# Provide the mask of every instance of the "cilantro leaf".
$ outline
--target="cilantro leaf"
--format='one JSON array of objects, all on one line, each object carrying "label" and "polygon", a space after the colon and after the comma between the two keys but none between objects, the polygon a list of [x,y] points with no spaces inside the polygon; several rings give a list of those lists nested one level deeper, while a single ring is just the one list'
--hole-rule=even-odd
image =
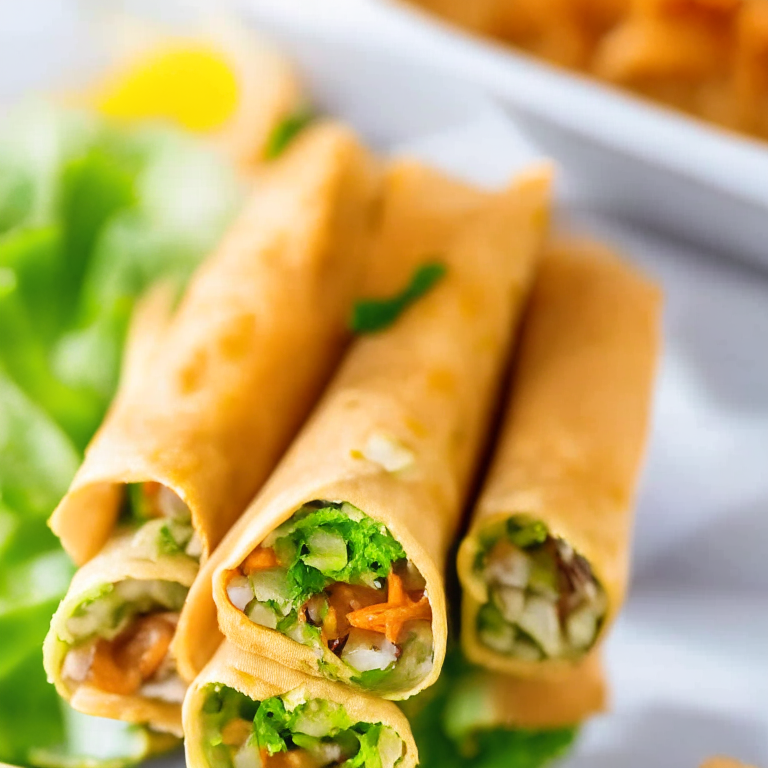
[{"label": "cilantro leaf", "polygon": [[437,262],[430,262],[418,267],[414,273],[408,286],[399,295],[386,299],[370,299],[357,301],[354,306],[350,325],[353,332],[359,334],[378,332],[392,325],[407,308],[427,293],[445,276],[447,269],[444,264]]},{"label": "cilantro leaf", "polygon": [[267,142],[264,152],[265,160],[273,160],[281,155],[300,132],[316,119],[316,114],[310,109],[303,107],[290,114],[275,126]]}]

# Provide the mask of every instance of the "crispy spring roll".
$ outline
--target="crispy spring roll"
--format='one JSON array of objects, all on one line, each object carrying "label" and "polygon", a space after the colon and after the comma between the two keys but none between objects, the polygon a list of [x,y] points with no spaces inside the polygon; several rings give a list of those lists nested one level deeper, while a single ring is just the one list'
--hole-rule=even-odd
[{"label": "crispy spring roll", "polygon": [[[173,637],[178,613],[200,565],[260,487],[315,401],[346,345],[348,313],[359,284],[380,177],[374,161],[345,128],[330,124],[310,128],[262,178],[245,212],[214,255],[196,275],[176,314],[159,330],[157,342],[133,345],[124,388],[91,446],[71,488],[52,518],[52,527],[78,563],[90,558],[107,543],[107,548],[75,579],[53,622],[44,653],[47,673],[63,695],[89,714],[119,715],[125,719],[169,724],[172,711],[179,729],[182,689],[168,643]],[[165,701],[168,707],[154,707],[154,700]],[[135,669],[124,659],[139,660]]]},{"label": "crispy spring roll", "polygon": [[584,243],[557,245],[543,258],[524,325],[507,410],[493,462],[458,556],[458,570],[463,589],[462,646],[470,661],[500,672],[519,675],[561,675],[592,648],[604,634],[623,602],[627,583],[633,500],[647,433],[660,334],[660,295],[656,286],[601,247]]},{"label": "crispy spring roll", "polygon": [[452,687],[446,699],[444,714],[444,725],[448,736],[459,741],[478,731],[500,729],[550,730],[576,726],[591,717],[605,711],[607,702],[607,689],[602,663],[598,654],[589,654],[585,660],[557,679],[512,678],[485,670],[476,670],[461,677]]},{"label": "crispy spring roll", "polygon": [[209,657],[214,610],[210,600],[210,571],[220,627],[233,644],[309,673],[343,681],[392,699],[406,698],[434,682],[441,669],[447,634],[443,571],[486,432],[514,325],[527,293],[547,219],[549,171],[536,171],[504,193],[492,194],[470,188],[415,163],[400,162],[389,171],[369,284],[389,297],[427,262],[438,262],[446,272],[437,283],[385,329],[358,339],[315,413],[267,485],[222,544],[191,595],[179,629],[189,655],[181,667],[193,670]]},{"label": "crispy spring roll", "polygon": [[418,763],[418,754],[407,719],[393,703],[355,692],[344,685],[320,680],[261,657],[254,656],[226,642],[191,686],[184,704],[184,724],[187,765],[191,768],[254,768],[259,767],[321,768],[346,764],[367,768],[411,768]]}]

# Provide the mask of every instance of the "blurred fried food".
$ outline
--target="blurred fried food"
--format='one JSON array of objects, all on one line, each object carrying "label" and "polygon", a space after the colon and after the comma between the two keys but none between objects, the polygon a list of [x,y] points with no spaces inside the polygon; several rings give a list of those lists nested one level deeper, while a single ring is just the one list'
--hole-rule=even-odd
[{"label": "blurred fried food", "polygon": [[768,0],[480,0],[470,3],[459,0],[412,0],[416,4],[476,33],[495,38],[561,66],[576,69],[725,128],[768,139]]}]

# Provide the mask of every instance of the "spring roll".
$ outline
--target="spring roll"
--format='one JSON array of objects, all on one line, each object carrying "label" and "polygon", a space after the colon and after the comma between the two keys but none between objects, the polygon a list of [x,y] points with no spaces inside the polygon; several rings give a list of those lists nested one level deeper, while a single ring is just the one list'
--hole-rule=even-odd
[{"label": "spring roll", "polygon": [[324,681],[284,667],[263,657],[253,656],[225,641],[208,665],[191,686],[184,704],[184,723],[187,765],[191,768],[322,768],[344,764],[368,768],[410,768],[418,763],[418,754],[407,719],[394,704],[352,690],[338,683]]},{"label": "spring roll", "polygon": [[660,295],[655,285],[598,245],[564,244],[554,246],[542,261],[525,321],[506,414],[492,465],[473,515],[470,530],[459,549],[458,570],[463,589],[462,644],[468,660],[499,672],[518,675],[561,676],[605,635],[623,601],[627,584],[633,500],[648,427],[660,331]]},{"label": "spring roll", "polygon": [[52,624],[45,650],[46,672],[64,696],[88,713],[179,727],[182,691],[171,650],[178,614],[200,565],[263,483],[320,392],[347,343],[347,317],[361,272],[379,177],[374,161],[346,129],[328,123],[311,129],[266,173],[243,215],[210,261],[197,273],[176,314],[161,328],[157,342],[132,345],[135,362],[128,364],[125,384],[51,524],[67,550],[80,563],[102,550],[75,579]]},{"label": "spring roll", "polygon": [[[393,700],[408,697],[434,682],[441,669],[447,634],[443,571],[486,432],[511,335],[527,291],[546,224],[549,170],[535,171],[505,192],[493,194],[470,188],[415,163],[401,162],[390,168],[370,275],[370,292],[389,297],[429,260],[445,270],[442,278],[386,328],[358,339],[319,407],[272,478],[227,537],[209,564],[220,628],[233,644],[307,673],[343,681]],[[207,569],[193,591],[179,627],[192,669],[206,659],[214,616]],[[391,301],[374,307],[391,309]]]},{"label": "spring roll", "polygon": [[485,670],[475,670],[462,676],[452,687],[445,700],[444,721],[446,733],[455,740],[460,741],[478,732],[499,729],[549,730],[573,727],[606,710],[607,690],[602,663],[598,654],[591,654],[558,679],[512,678]]}]

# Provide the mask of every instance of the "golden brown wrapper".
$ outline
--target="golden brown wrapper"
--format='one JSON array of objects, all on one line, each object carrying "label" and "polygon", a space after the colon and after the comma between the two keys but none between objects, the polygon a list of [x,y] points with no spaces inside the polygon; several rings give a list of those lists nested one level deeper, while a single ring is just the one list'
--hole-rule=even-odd
[{"label": "golden brown wrapper", "polygon": [[462,681],[461,695],[466,695],[468,704],[476,707],[475,714],[477,726],[489,728],[513,728],[535,730],[557,729],[574,726],[606,710],[608,694],[602,661],[598,654],[590,654],[585,660],[556,679],[514,678],[482,670]]},{"label": "golden brown wrapper", "polygon": [[101,690],[86,684],[71,689],[62,677],[62,665],[69,646],[59,638],[74,607],[100,587],[129,579],[173,581],[190,588],[197,574],[197,563],[183,555],[162,557],[155,561],[148,560],[143,552],[133,547],[133,536],[129,531],[112,538],[99,555],[77,571],[67,592],[52,620],[50,629],[43,646],[43,661],[49,681],[55,685],[58,693],[76,709],[87,714],[149,725],[155,729],[182,737],[180,704],[154,699],[148,699],[140,695],[119,695]]},{"label": "golden brown wrapper", "polygon": [[[233,644],[314,675],[321,675],[315,651],[269,629],[252,623],[228,601],[226,577],[272,531],[309,500],[345,500],[388,527],[425,579],[433,613],[434,661],[432,672],[413,688],[390,694],[390,698],[406,698],[431,684],[438,677],[444,656],[447,632],[443,573],[488,426],[510,340],[531,280],[547,221],[550,178],[549,168],[533,172],[502,193],[483,193],[410,161],[394,163],[386,180],[384,205],[369,278],[369,293],[388,297],[402,290],[417,266],[436,260],[447,266],[446,276],[386,330],[358,338],[320,405],[267,485],[220,546],[193,589],[179,625],[179,661],[185,677],[198,672],[215,648],[215,611],[210,594],[211,574],[220,627]],[[395,473],[365,455],[370,437],[379,436],[409,451],[413,460]]]},{"label": "golden brown wrapper", "polygon": [[306,416],[338,360],[349,338],[346,323],[353,296],[358,292],[374,201],[379,189],[379,172],[373,159],[348,129],[328,122],[309,129],[264,173],[247,206],[214,255],[196,273],[175,315],[162,330],[155,346],[142,353],[143,374],[122,389],[93,441],[69,491],[51,518],[51,526],[78,565],[88,561],[102,548],[113,531],[119,513],[124,483],[156,481],[175,491],[188,505],[206,557],[259,489]]},{"label": "golden brown wrapper", "polygon": [[597,642],[603,637],[624,601],[628,577],[633,501],[648,430],[654,379],[660,340],[660,293],[655,285],[600,245],[583,242],[565,242],[554,245],[542,260],[523,328],[505,417],[491,467],[473,514],[469,533],[462,542],[458,556],[458,572],[463,587],[462,642],[464,653],[473,662],[505,674],[561,676],[572,667],[572,662],[558,659],[530,662],[502,655],[479,643],[476,631],[477,612],[484,601],[482,578],[473,570],[481,530],[520,512],[546,523],[552,536],[563,538],[588,560],[607,595],[608,608]]},{"label": "golden brown wrapper", "polygon": [[702,763],[701,768],[753,768],[753,767],[732,758],[720,756],[716,757],[713,757],[706,760]]},{"label": "golden brown wrapper", "polygon": [[376,697],[353,691],[343,684],[322,680],[283,666],[266,658],[253,655],[225,641],[202,672],[190,686],[183,707],[186,758],[189,768],[209,768],[202,746],[203,736],[200,716],[205,699],[206,686],[213,683],[229,686],[257,701],[299,690],[309,699],[319,699],[341,704],[354,722],[382,723],[392,728],[405,743],[405,752],[398,766],[402,768],[412,768],[418,764],[418,751],[407,719],[396,705]]}]

